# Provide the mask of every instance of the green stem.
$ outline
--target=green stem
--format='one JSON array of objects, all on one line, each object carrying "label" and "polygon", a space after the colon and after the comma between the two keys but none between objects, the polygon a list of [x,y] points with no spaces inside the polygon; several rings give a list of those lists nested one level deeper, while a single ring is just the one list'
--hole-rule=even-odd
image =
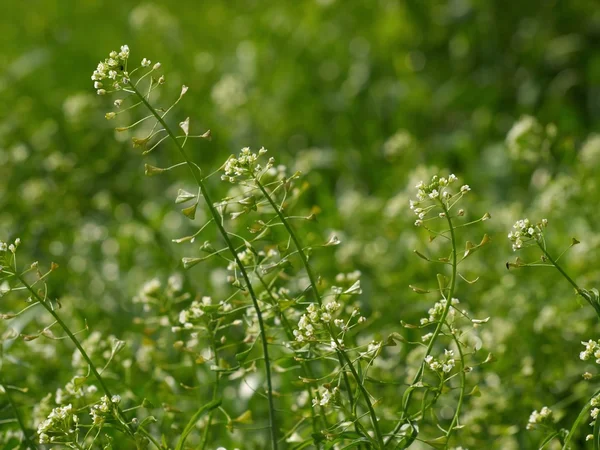
[{"label": "green stem", "polygon": [[280,207],[276,204],[271,196],[257,178],[255,178],[255,182],[278,216],[292,240],[297,250],[307,273],[313,293],[318,304],[322,306],[322,300],[319,291],[318,291],[316,279],[309,264],[308,259],[300,242],[296,234],[282,212]]},{"label": "green stem", "polygon": [[452,335],[457,347],[460,358],[461,364],[461,368],[460,375],[461,379],[460,384],[460,392],[456,410],[449,428],[446,433],[446,449],[450,441],[450,437],[454,428],[458,423],[459,416],[464,399],[466,384],[465,364],[463,351],[459,340],[454,333],[452,329],[451,331]]},{"label": "green stem", "polygon": [[9,387],[5,385],[1,376],[1,370],[0,373],[0,387],[4,392],[13,411],[19,425],[22,431],[25,444],[35,450],[37,447],[30,439],[28,435],[27,429],[23,420],[19,413],[16,405],[9,391]]},{"label": "green stem", "polygon": [[[451,265],[452,269],[450,285],[448,293],[446,297],[447,302],[445,307],[427,347],[426,352],[421,365],[411,384],[412,386],[422,378],[425,368],[425,358],[431,354],[435,342],[441,331],[451,307],[454,294],[457,272],[457,256],[455,232],[447,207],[440,200],[441,206],[444,211],[451,235],[452,253],[452,260]],[[386,445],[393,439],[403,425],[407,415],[408,406],[413,394],[414,390],[411,390],[406,397],[403,406],[402,414],[398,423],[392,432],[388,437],[386,441]]]},{"label": "green stem", "polygon": [[550,262],[563,276],[573,287],[577,293],[577,294],[582,296],[594,309],[600,318],[600,305],[596,305],[590,296],[589,293],[579,287],[575,282],[551,256],[544,247],[541,242],[537,241],[539,247]]},{"label": "green stem", "polygon": [[[22,276],[16,273],[15,276],[31,294],[46,310],[55,320],[71,340],[87,363],[92,373],[100,385],[106,396],[111,399],[112,395],[96,367],[87,353],[83,348],[79,341],[71,331],[64,321],[60,318],[48,302],[41,298],[37,292],[26,281]],[[123,412],[119,406],[115,405],[117,409],[121,423],[125,428],[127,432],[132,438],[135,434],[128,423]]]},{"label": "green stem", "polygon": [[[210,411],[202,436],[200,447],[198,447],[202,450],[204,450],[208,441],[208,438],[215,410],[214,409]],[[218,390],[220,378],[219,372],[215,372],[216,379],[213,385],[212,402],[216,401],[218,397]],[[218,365],[217,347],[216,347],[214,331],[213,329],[212,344],[212,348],[214,355],[215,360],[215,364]]]},{"label": "green stem", "polygon": [[189,168],[203,196],[216,225],[236,263],[244,279],[256,313],[260,331],[264,358],[267,386],[267,393],[269,408],[269,415],[270,433],[272,449],[276,450],[278,446],[277,441],[277,432],[273,394],[270,362],[266,332],[261,310],[247,272],[239,258],[236,250],[228,234],[223,225],[221,216],[214,205],[203,181],[200,169],[190,159],[184,149],[171,129],[166,123],[163,118],[150,104],[143,94],[141,94],[133,84],[128,85],[153,115],[165,130],[178,149],[185,162]]},{"label": "green stem", "polygon": [[[304,266],[310,281],[312,291],[318,304],[322,306],[322,299],[318,290],[316,279],[303,248],[296,234],[284,215],[281,209],[275,202],[268,192],[256,177],[255,182],[275,212],[286,229],[295,246]],[[366,389],[361,382],[360,378],[347,354],[343,351],[340,343],[331,329],[328,329],[330,334],[335,343],[339,359],[343,360],[346,364],[356,382],[369,411],[375,435],[381,449],[383,449],[384,441],[379,426],[377,416],[371,402],[370,396]],[[349,396],[352,392],[349,388]]]},{"label": "green stem", "polygon": [[582,290],[574,281],[551,256],[540,242],[537,242],[541,250],[551,263],[565,278],[574,288],[579,295],[585,296]]},{"label": "green stem", "polygon": [[[275,311],[282,323],[284,331],[288,340],[293,341],[294,339],[293,330],[291,325],[284,313],[280,309],[276,299],[272,296],[271,287],[266,282],[259,272],[255,270],[255,274],[261,283],[273,302]],[[311,366],[304,361],[299,362],[309,380],[315,379],[315,376],[310,367]],[[317,418],[315,414],[314,408],[311,407],[311,414],[313,433],[318,433],[319,431],[317,422]],[[324,406],[320,406],[323,422],[326,429],[329,426],[327,422],[326,411]],[[310,386],[307,389],[311,405],[313,396]]]}]

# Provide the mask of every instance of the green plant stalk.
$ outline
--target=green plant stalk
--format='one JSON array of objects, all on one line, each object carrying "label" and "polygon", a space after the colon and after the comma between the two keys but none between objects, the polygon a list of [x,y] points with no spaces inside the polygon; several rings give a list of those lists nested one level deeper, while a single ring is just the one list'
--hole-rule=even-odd
[{"label": "green plant stalk", "polygon": [[540,241],[536,241],[539,247],[550,262],[563,276],[574,288],[576,292],[584,298],[594,309],[600,318],[600,305],[595,305],[587,292],[579,287],[575,282],[562,268],[551,256],[544,247]]},{"label": "green plant stalk", "polygon": [[[302,261],[310,281],[312,291],[318,304],[322,306],[322,300],[317,286],[316,279],[308,261],[308,259],[300,242],[295,232],[287,220],[279,207],[258,179],[254,177],[255,182],[278,216],[291,238]],[[347,354],[342,349],[342,347],[330,327],[327,328],[336,345],[336,351],[343,369],[342,359],[347,366],[356,382],[369,411],[377,441],[383,450],[384,442],[379,426],[378,420],[369,395]],[[350,385],[348,387],[349,395],[351,395]]]},{"label": "green plant stalk", "polygon": [[[87,363],[92,373],[100,385],[106,396],[110,399],[112,395],[96,367],[87,353],[83,348],[78,340],[63,320],[57,314],[47,302],[41,298],[35,290],[28,284],[24,278],[15,271],[15,276],[31,294],[46,310],[55,320],[71,340]],[[127,422],[127,421],[125,416],[119,405],[115,405],[122,425],[124,426],[128,434],[133,437],[135,433]]]},{"label": "green plant stalk", "polygon": [[[276,300],[272,295],[270,286],[265,281],[263,277],[256,270],[255,274],[275,304],[275,310],[277,314],[282,322],[284,331],[288,340],[293,341],[294,337],[292,327],[289,321],[285,315],[276,304]],[[315,379],[315,376],[309,364],[305,361],[299,361],[308,378]],[[319,431],[317,422],[317,418],[315,414],[314,408],[311,407],[311,415],[313,432],[318,433]],[[329,424],[327,422],[325,407],[320,406],[324,427],[328,428]],[[312,403],[313,396],[310,387],[307,390],[309,397],[309,401]]]},{"label": "green plant stalk", "polygon": [[25,444],[33,449],[37,449],[37,447],[30,439],[27,432],[27,429],[19,413],[16,405],[9,391],[9,388],[5,385],[1,376],[1,370],[0,372],[0,387],[4,392],[12,409],[23,434],[23,437]]},{"label": "green plant stalk", "polygon": [[[457,255],[455,231],[447,207],[440,201],[441,206],[444,212],[449,228],[451,236],[452,252],[452,260],[451,265],[452,269],[450,285],[447,297],[447,303],[444,309],[427,347],[424,359],[428,356],[429,356],[445,322],[451,306],[455,288],[457,273]],[[407,413],[409,403],[412,398],[413,391],[411,390],[404,401],[402,414],[398,423],[386,441],[386,445],[390,442],[400,429],[404,423]],[[423,375],[425,367],[425,361],[423,361],[412,382],[411,386],[421,379]]]},{"label": "green plant stalk", "polygon": [[466,379],[465,368],[464,355],[459,340],[453,332],[452,334],[453,338],[457,346],[458,352],[460,357],[461,365],[461,370],[460,375],[461,379],[460,384],[460,392],[456,410],[451,423],[446,433],[447,440],[446,443],[446,449],[449,443],[450,437],[454,428],[458,423],[460,412],[463,404],[466,386]]},{"label": "green plant stalk", "polygon": [[[200,447],[198,447],[202,450],[204,450],[207,444],[210,430],[215,410],[211,409],[202,435]],[[215,381],[213,385],[212,402],[216,401],[218,397],[218,390],[220,378],[219,372],[215,372]],[[213,331],[212,349],[214,354],[215,360],[215,364],[219,365],[218,364],[218,357],[216,344],[214,340],[215,336]]]},{"label": "green plant stalk", "polygon": [[268,345],[264,322],[259,304],[247,272],[239,258],[234,246],[229,236],[222,223],[221,217],[214,205],[203,181],[200,169],[190,160],[187,154],[171,129],[166,123],[161,115],[150,104],[143,94],[142,95],[132,83],[128,85],[162,126],[176,146],[193,176],[203,196],[216,225],[236,263],[244,279],[256,313],[260,331],[264,357],[267,386],[267,393],[269,408],[269,419],[271,443],[273,450],[278,449],[277,438],[277,433],[271,374],[270,360],[268,350]]}]

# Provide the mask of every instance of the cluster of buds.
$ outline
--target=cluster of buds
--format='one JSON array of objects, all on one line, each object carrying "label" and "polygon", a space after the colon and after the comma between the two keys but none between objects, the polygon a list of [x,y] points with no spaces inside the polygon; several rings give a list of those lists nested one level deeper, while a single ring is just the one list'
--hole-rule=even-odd
[{"label": "cluster of buds", "polygon": [[121,401],[121,397],[118,395],[114,395],[109,399],[106,395],[101,398],[100,402],[96,404],[91,407],[90,415],[92,419],[93,424],[98,426],[103,425],[107,418],[109,418],[113,413],[113,408]]},{"label": "cluster of buds", "polygon": [[223,168],[224,173],[221,177],[222,180],[234,183],[238,177],[244,176],[253,177],[258,172],[270,169],[274,164],[274,158],[270,158],[264,168],[258,163],[259,157],[265,154],[267,151],[264,147],[259,150],[258,153],[253,153],[249,147],[245,147],[241,151],[237,158],[235,156],[231,155],[224,165]]},{"label": "cluster of buds", "polygon": [[[417,191],[417,200],[410,200],[410,208],[418,218],[415,222],[415,226],[421,226],[425,218],[429,212],[438,206],[443,206],[444,211],[439,213],[439,217],[443,218],[446,214],[446,210],[448,210],[465,194],[471,190],[468,185],[463,185],[458,191],[453,193],[449,187],[459,179],[454,174],[450,174],[447,178],[443,177],[433,176],[430,182],[426,184],[422,181],[416,185]],[[460,211],[458,215],[462,215]]]},{"label": "cluster of buds", "polygon": [[512,243],[513,252],[520,249],[527,243],[533,240],[534,241],[539,242],[543,237],[543,230],[547,225],[547,219],[542,219],[542,221],[534,225],[527,219],[518,220],[513,226],[514,231],[509,232],[508,238]]},{"label": "cluster of buds", "polygon": [[[108,91],[105,89],[110,86],[104,85],[109,83],[113,91],[119,91],[130,82],[130,75],[127,69],[127,65],[130,52],[128,45],[122,45],[119,52],[115,51],[111,51],[108,58],[100,62],[91,77],[98,95],[105,95]],[[145,68],[151,66],[151,61],[143,57],[140,65]],[[160,63],[155,63],[151,70],[156,70],[160,67]]]},{"label": "cluster of buds", "polygon": [[6,242],[0,241],[0,252],[8,252],[8,251],[14,254],[15,253],[17,248],[20,244],[21,242],[20,238],[18,238],[13,242],[15,243],[10,244]]},{"label": "cluster of buds", "polygon": [[336,398],[339,393],[339,389],[336,387],[331,388],[329,385],[325,385],[322,389],[319,389],[319,394],[318,398],[313,398],[312,403],[312,407],[321,406],[329,406],[333,402],[334,402]]},{"label": "cluster of buds", "polygon": [[297,330],[292,331],[295,337],[297,342],[312,341],[316,340],[316,332],[324,324],[328,324],[332,319],[332,314],[339,310],[341,306],[339,302],[333,301],[319,307],[315,302],[308,305],[306,314],[302,315],[299,321]]},{"label": "cluster of buds", "polygon": [[193,324],[197,322],[201,318],[205,315],[206,309],[212,305],[212,301],[211,297],[205,296],[200,301],[194,300],[188,308],[181,311],[179,315],[179,321],[185,329],[193,328]]},{"label": "cluster of buds", "polygon": [[593,357],[596,363],[600,365],[600,341],[589,340],[588,342],[581,342],[585,347],[584,351],[580,352],[579,356],[581,360],[586,361]]},{"label": "cluster of buds", "polygon": [[79,419],[73,412],[72,404],[69,404],[65,406],[54,408],[48,416],[46,420],[38,425],[37,431],[39,438],[39,444],[51,443],[59,440],[62,442],[72,442],[77,440],[76,437],[78,429]]},{"label": "cluster of buds", "polygon": [[545,406],[539,411],[535,410],[530,415],[526,429],[529,430],[534,429],[537,425],[542,424],[552,423],[552,410]]},{"label": "cluster of buds", "polygon": [[[433,307],[428,310],[429,318],[422,318],[420,321],[421,325],[427,325],[432,323],[436,323],[441,317],[447,305],[447,299],[442,299],[435,303]],[[460,302],[457,298],[451,298],[451,308],[448,313],[447,319],[452,319],[455,314],[455,310],[452,308]]]},{"label": "cluster of buds", "polygon": [[444,352],[444,357],[441,359],[437,359],[430,355],[425,358],[425,362],[429,367],[432,371],[439,372],[450,373],[455,366],[454,351],[447,349]]}]

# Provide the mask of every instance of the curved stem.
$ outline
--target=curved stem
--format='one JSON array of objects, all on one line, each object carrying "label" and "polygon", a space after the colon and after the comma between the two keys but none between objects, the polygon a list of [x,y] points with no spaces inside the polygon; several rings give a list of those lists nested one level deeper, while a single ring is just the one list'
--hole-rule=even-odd
[{"label": "curved stem", "polygon": [[268,344],[266,335],[264,322],[259,304],[247,272],[239,258],[236,250],[228,234],[223,225],[221,216],[214,205],[203,181],[200,169],[189,158],[183,147],[171,129],[166,123],[163,118],[148,101],[143,94],[142,95],[132,83],[128,86],[136,94],[165,130],[178,149],[185,162],[189,168],[202,194],[219,231],[235,261],[244,279],[255,310],[260,331],[264,358],[267,386],[267,395],[269,407],[269,418],[272,450],[276,450],[278,446],[277,441],[277,432],[271,374],[270,360],[268,350]]},{"label": "curved stem", "polygon": [[[455,231],[447,208],[444,203],[440,201],[441,206],[444,211],[451,235],[450,239],[452,247],[452,258],[451,265],[452,269],[450,285],[446,299],[446,304],[444,309],[435,329],[427,347],[424,359],[411,384],[411,387],[422,378],[425,367],[425,358],[431,354],[434,345],[442,329],[452,304],[452,299],[454,295],[455,286],[457,274],[457,255]],[[398,423],[392,432],[388,437],[386,441],[386,445],[391,441],[398,432],[406,419],[409,403],[412,398],[414,390],[410,390],[404,401],[402,414]]]},{"label": "curved stem", "polygon": [[307,273],[313,293],[318,304],[322,305],[322,299],[318,290],[316,279],[310,266],[305,252],[296,234],[282,212],[280,207],[276,204],[271,196],[257,178],[254,178],[255,182],[278,216],[293,242],[301,259]]},{"label": "curved stem", "polygon": [[595,310],[598,316],[600,317],[600,305],[595,304],[588,292],[578,286],[575,282],[551,256],[544,247],[541,242],[537,241],[539,247],[550,262],[563,276],[573,287],[577,293],[577,294],[582,296]]},{"label": "curved stem", "polygon": [[37,447],[31,440],[28,435],[27,429],[23,420],[19,413],[16,405],[9,391],[9,387],[5,385],[1,376],[1,370],[0,373],[0,387],[4,392],[13,411],[20,428],[23,434],[24,441],[26,445],[35,450]]},{"label": "curved stem", "polygon": [[[304,266],[310,281],[311,288],[318,304],[322,306],[322,299],[317,287],[316,278],[308,261],[308,258],[296,234],[285,217],[280,207],[275,203],[273,199],[265,188],[256,177],[254,179],[257,185],[279,218],[286,229],[295,246]],[[377,416],[371,402],[370,396],[363,384],[350,359],[346,353],[342,350],[342,346],[330,328],[329,333],[336,344],[338,358],[346,364],[356,382],[360,392],[368,408],[376,438],[380,448],[384,448],[384,441],[379,426]],[[350,397],[352,395],[348,385]]]},{"label": "curved stem", "polygon": [[460,342],[454,333],[451,329],[452,336],[456,344],[460,358],[461,364],[461,368],[460,375],[461,379],[460,384],[460,392],[456,410],[451,423],[446,433],[446,449],[450,441],[450,437],[454,428],[458,423],[459,416],[464,399],[466,384],[465,363],[464,356]]},{"label": "curved stem", "polygon": [[[207,444],[210,430],[215,411],[214,409],[209,412],[208,419],[203,432],[199,449],[204,450]],[[218,397],[218,391],[220,376],[218,370],[215,374],[215,381],[213,386],[212,403],[216,401]],[[212,350],[214,354],[215,362],[218,365],[217,347],[215,341],[214,331],[213,329],[212,344]]]},{"label": "curved stem", "polygon": [[[273,296],[271,290],[271,286],[269,286],[259,272],[255,270],[255,274],[274,303],[276,313],[280,319],[286,336],[289,341],[293,341],[294,337],[292,327],[289,321],[283,312],[276,303],[277,301]],[[301,360],[300,364],[307,376],[311,380],[315,379],[314,373],[306,361]],[[311,409],[312,428],[314,433],[318,433],[319,431],[317,422],[317,418],[313,407]],[[326,429],[328,426],[325,407],[321,405],[320,407],[322,415],[323,423]],[[310,386],[307,389],[310,403],[312,404],[313,395]]]},{"label": "curved stem", "polygon": [[[92,373],[100,385],[106,396],[111,399],[112,395],[93,362],[78,340],[66,324],[48,303],[45,299],[43,299],[23,277],[17,273],[14,273],[16,277],[31,294],[46,310],[56,321],[76,347],[88,365]],[[128,434],[133,437],[135,433],[127,422],[125,415],[119,406],[115,404],[121,422]]]}]

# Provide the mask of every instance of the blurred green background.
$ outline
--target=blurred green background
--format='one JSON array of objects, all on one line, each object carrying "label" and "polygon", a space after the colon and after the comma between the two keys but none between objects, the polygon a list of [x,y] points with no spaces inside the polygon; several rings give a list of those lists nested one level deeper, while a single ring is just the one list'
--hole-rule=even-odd
[{"label": "blurred green background", "polygon": [[[374,338],[401,329],[400,320],[416,322],[437,298],[418,296],[407,285],[435,284],[435,271],[411,251],[434,252],[407,206],[418,180],[452,171],[473,190],[464,207],[473,220],[488,211],[493,219],[462,237],[476,242],[485,231],[493,240],[464,271],[467,279],[481,278],[475,285],[459,284],[459,298],[475,316],[493,318],[479,333],[484,350],[494,353],[497,362],[474,375],[484,395],[469,402],[464,415],[464,448],[535,448],[542,435],[524,431],[531,410],[553,405],[561,425],[568,428],[595,387],[581,381],[581,373],[591,368],[577,359],[581,341],[597,337],[596,318],[578,303],[568,285],[549,270],[506,271],[505,263],[513,257],[506,235],[517,218],[549,219],[548,244],[558,254],[574,235],[583,243],[564,257],[567,269],[584,287],[598,286],[600,278],[600,236],[597,232],[600,195],[600,90],[600,5],[594,0],[549,1],[481,0],[428,1],[355,0],[260,1],[6,1],[0,19],[0,175],[0,240],[23,239],[23,252],[46,265],[55,260],[62,268],[50,280],[52,295],[62,299],[80,330],[86,318],[92,329],[121,338],[138,325],[131,299],[146,280],[180,271],[179,258],[187,252],[170,241],[192,230],[172,203],[177,189],[190,183],[177,172],[147,180],[139,152],[103,118],[111,103],[95,94],[90,77],[98,61],[123,44],[129,45],[134,63],[144,57],[161,62],[167,81],[165,94],[175,97],[183,83],[191,89],[173,120],[190,116],[194,133],[212,129],[213,142],[196,142],[189,147],[194,160],[210,172],[243,147],[266,147],[278,162],[303,173],[310,186],[301,209],[319,208],[318,223],[306,226],[315,237],[336,233],[343,244],[313,261],[324,277],[357,269],[363,271],[363,310],[372,317]],[[5,378],[31,390],[18,401],[28,405],[66,383],[71,376],[60,355],[71,351],[67,344],[5,342],[4,349],[13,358],[4,364]],[[197,266],[185,282],[199,290],[210,290],[212,266]],[[159,166],[177,161],[172,147],[165,145],[144,160]],[[410,352],[401,350],[397,376],[402,377]],[[36,357],[46,361],[43,369],[31,364]]]}]

